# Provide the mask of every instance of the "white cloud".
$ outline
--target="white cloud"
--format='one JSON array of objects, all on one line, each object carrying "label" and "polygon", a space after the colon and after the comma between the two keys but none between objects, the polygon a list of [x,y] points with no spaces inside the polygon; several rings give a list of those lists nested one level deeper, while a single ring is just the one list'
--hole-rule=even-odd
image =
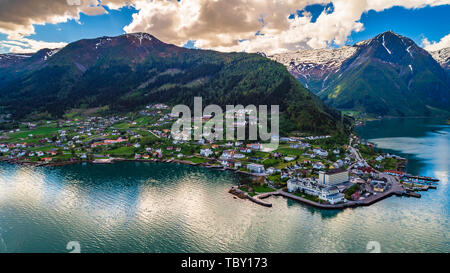
[{"label": "white cloud", "polygon": [[8,35],[9,39],[16,39],[19,37],[25,37],[35,33],[34,25],[54,24],[59,23],[66,22],[71,19],[75,19],[78,20],[80,13],[84,13],[90,15],[106,14],[106,10],[100,5],[98,0],[79,0],[79,5],[77,4],[78,0],[0,0],[0,32]]},{"label": "white cloud", "polygon": [[[250,52],[263,51],[270,54],[307,48],[324,48],[332,44],[343,45],[352,32],[362,31],[364,27],[360,20],[362,14],[370,10],[381,11],[396,6],[402,6],[406,8],[419,8],[429,5],[436,5],[449,4],[450,0],[327,0],[266,1],[262,0],[223,0],[159,1],[150,1],[136,0],[132,3],[140,11],[133,16],[133,22],[124,28],[126,32],[149,32],[166,42],[173,43],[181,46],[189,40],[196,40],[195,47],[213,49],[223,51],[245,51]],[[316,4],[326,5],[330,3],[335,7],[332,12],[324,11],[313,23],[311,14],[304,12],[302,16],[289,19],[289,15],[304,9],[307,5]],[[254,35],[258,32],[265,35]]]},{"label": "white cloud", "polygon": [[0,41],[0,48],[5,48],[8,52],[13,53],[32,53],[44,48],[48,48],[52,49],[65,47],[66,43],[55,43],[33,40],[34,39],[20,38],[16,40],[10,40]]},{"label": "white cloud", "polygon": [[437,51],[444,48],[449,48],[450,46],[450,34],[449,34],[445,36],[438,42],[431,42],[426,38],[425,37],[422,41],[422,46],[428,51]]}]

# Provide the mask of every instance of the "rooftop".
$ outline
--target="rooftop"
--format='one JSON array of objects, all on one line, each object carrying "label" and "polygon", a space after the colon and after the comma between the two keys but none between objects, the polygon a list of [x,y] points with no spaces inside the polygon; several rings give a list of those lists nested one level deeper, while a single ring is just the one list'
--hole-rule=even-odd
[{"label": "rooftop", "polygon": [[330,175],[341,173],[348,172],[347,170],[340,168],[336,169],[332,169],[326,172],[325,173],[325,174]]}]

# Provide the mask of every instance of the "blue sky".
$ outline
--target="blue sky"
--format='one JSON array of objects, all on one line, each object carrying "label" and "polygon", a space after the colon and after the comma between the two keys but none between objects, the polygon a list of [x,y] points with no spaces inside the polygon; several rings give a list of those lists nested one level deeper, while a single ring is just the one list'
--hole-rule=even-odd
[{"label": "blue sky", "polygon": [[132,14],[137,12],[133,7],[125,7],[118,10],[111,10],[107,8],[108,14],[93,16],[88,16],[82,13],[79,21],[71,20],[66,23],[54,24],[48,24],[41,26],[35,26],[36,34],[29,36],[29,38],[51,42],[67,42],[67,43],[86,38],[96,38],[102,36],[117,36],[125,33],[123,29],[126,25],[130,24],[132,20]]},{"label": "blue sky", "polygon": [[385,11],[381,12],[370,11],[362,15],[361,21],[364,25],[365,30],[361,32],[352,34],[349,41],[357,42],[371,38],[384,31],[391,30],[397,33],[408,37],[412,39],[420,45],[421,41],[425,37],[432,41],[438,41],[450,32],[450,5],[445,6],[431,7],[427,7],[420,9],[412,10],[399,7],[394,7]]},{"label": "blue sky", "polygon": [[[352,32],[348,38],[346,44],[352,44],[373,37],[382,32],[390,30],[413,39],[417,43],[421,45],[423,39],[426,38],[430,41],[434,41],[438,42],[441,38],[449,34],[450,26],[449,13],[450,15],[450,5],[443,6],[427,7],[416,9],[407,9],[400,7],[394,7],[381,12],[370,11],[362,14],[360,21],[364,26],[364,30],[360,32]],[[78,21],[72,19],[64,23],[55,24],[35,25],[35,34],[25,37],[34,40],[49,42],[63,42],[68,43],[85,38],[93,38],[103,36],[115,36],[125,33],[124,27],[130,24],[133,20],[132,15],[138,12],[134,7],[124,7],[119,10],[110,10],[106,8],[108,13],[103,15],[89,16],[82,13]],[[312,21],[313,23],[325,8],[332,13],[334,8],[331,4],[326,6],[316,5],[308,6],[304,10],[297,12],[300,16],[305,10],[312,15]],[[8,40],[6,34],[0,33],[0,41]],[[0,53],[8,52],[8,48],[0,45]],[[193,41],[186,44],[190,47],[194,46]]]}]

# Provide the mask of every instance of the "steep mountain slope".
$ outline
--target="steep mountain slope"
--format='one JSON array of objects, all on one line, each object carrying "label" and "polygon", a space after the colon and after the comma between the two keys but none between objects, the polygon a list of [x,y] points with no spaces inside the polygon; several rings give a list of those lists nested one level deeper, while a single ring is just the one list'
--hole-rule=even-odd
[{"label": "steep mountain slope", "polygon": [[441,67],[447,71],[450,71],[450,48],[446,48],[439,50],[430,52],[430,53],[435,60],[441,65]]},{"label": "steep mountain slope", "polygon": [[270,56],[268,57],[285,65],[291,74],[297,78],[303,85],[313,91],[318,90],[322,90],[327,84],[329,77],[339,71],[343,62],[352,56],[357,51],[356,47],[345,46],[345,47],[334,49],[301,50],[296,52],[280,54]]},{"label": "steep mountain slope", "polygon": [[[371,114],[393,116],[425,116],[444,113],[450,110],[450,81],[448,75],[429,53],[415,44],[412,40],[389,31],[381,34],[372,39],[355,44],[350,51],[347,46],[342,49],[349,54],[335,54],[338,58],[330,58],[334,62],[340,64],[339,67],[335,66],[321,77],[314,78],[313,84],[309,83],[308,86],[328,104],[340,109],[355,110]],[[307,61],[297,61],[295,66],[298,67]],[[297,75],[295,71],[289,69],[293,75]],[[301,76],[298,81],[303,81]],[[320,68],[320,64],[315,66]]]},{"label": "steep mountain slope", "polygon": [[281,64],[267,59],[257,54],[235,53],[222,53],[211,51],[182,48],[164,43],[149,34],[138,33],[122,35],[117,37],[104,37],[96,39],[82,40],[70,44],[58,51],[45,50],[9,66],[0,72],[0,103],[18,119],[34,113],[48,112],[54,116],[60,116],[69,109],[75,107],[94,107],[107,105],[112,112],[122,112],[133,111],[148,103],[157,102],[193,105],[193,96],[202,96],[205,104],[217,104],[223,106],[230,104],[280,105],[283,118],[292,130],[300,130],[305,132],[326,133],[334,132],[342,127],[339,113],[325,105],[321,100],[298,83]]}]

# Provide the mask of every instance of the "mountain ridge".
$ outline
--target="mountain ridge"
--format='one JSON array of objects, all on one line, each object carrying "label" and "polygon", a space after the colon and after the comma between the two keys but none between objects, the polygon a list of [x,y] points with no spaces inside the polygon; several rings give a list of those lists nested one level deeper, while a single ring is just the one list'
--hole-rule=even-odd
[{"label": "mountain ridge", "polygon": [[60,117],[71,108],[108,106],[111,112],[121,112],[134,111],[148,103],[184,104],[192,106],[194,96],[202,96],[205,104],[217,104],[223,107],[230,104],[280,105],[285,126],[289,131],[296,130],[301,132],[330,133],[343,129],[340,113],[329,107],[292,77],[283,65],[256,54],[240,53],[225,53],[208,50],[189,49],[165,43],[147,33],[123,34],[116,37],[103,37],[76,41],[59,50],[43,50],[0,69],[0,104],[16,118],[22,118],[45,113],[54,117]]},{"label": "mountain ridge", "polygon": [[[281,61],[296,78],[330,105],[339,109],[359,111],[375,115],[398,116],[426,116],[445,113],[450,111],[449,106],[450,97],[449,92],[450,81],[447,73],[441,66],[427,51],[419,47],[410,39],[389,31],[380,34],[373,38],[359,42],[350,47],[346,46],[338,49],[309,51],[300,53],[270,56],[269,57],[277,61]],[[326,51],[331,52],[335,58],[321,60],[317,57]],[[323,63],[331,62],[339,64],[333,67],[324,67]],[[322,74],[318,73],[311,75],[310,71],[321,70]],[[309,56],[301,59],[301,54]],[[338,54],[340,50],[346,54]],[[291,62],[285,62],[291,57]],[[305,64],[309,68],[304,70]]]}]

